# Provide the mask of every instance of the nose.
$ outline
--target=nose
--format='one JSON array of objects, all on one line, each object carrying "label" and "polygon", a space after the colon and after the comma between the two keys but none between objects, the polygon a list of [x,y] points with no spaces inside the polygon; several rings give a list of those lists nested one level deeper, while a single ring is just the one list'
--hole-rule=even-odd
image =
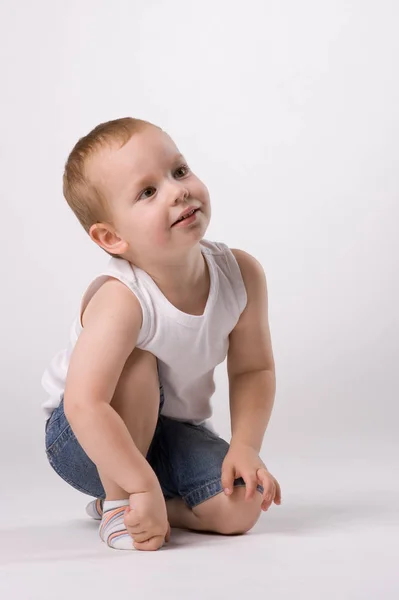
[{"label": "nose", "polygon": [[174,180],[171,184],[169,195],[170,202],[173,204],[186,200],[189,196],[189,193],[187,189],[183,184],[184,183]]}]

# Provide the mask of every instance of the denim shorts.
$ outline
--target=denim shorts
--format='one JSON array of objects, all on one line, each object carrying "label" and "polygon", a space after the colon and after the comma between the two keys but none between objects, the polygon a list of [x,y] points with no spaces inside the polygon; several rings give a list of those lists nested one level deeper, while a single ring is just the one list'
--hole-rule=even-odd
[{"label": "denim shorts", "polygon": [[[229,444],[204,426],[174,420],[159,414],[154,436],[146,458],[157,476],[165,498],[181,497],[189,507],[193,507],[222,492],[221,474],[222,464],[229,448]],[[96,466],[87,455],[77,440],[65,415],[63,401],[53,412],[46,425],[45,442],[47,456],[51,466],[62,479],[81,492],[97,498],[105,498],[105,493]],[[234,486],[245,486],[244,480],[240,478],[234,481]],[[163,393],[160,387],[160,412],[163,404]]]}]

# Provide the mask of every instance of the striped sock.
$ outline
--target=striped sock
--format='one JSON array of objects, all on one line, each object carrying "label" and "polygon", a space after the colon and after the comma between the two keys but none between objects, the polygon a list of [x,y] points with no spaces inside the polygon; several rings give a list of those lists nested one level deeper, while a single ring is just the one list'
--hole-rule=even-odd
[{"label": "striped sock", "polygon": [[92,501],[86,506],[86,513],[92,518],[96,520],[101,520],[103,513],[103,500],[101,499],[97,499]]},{"label": "striped sock", "polygon": [[124,500],[112,501],[104,501],[103,510],[104,510],[100,526],[99,534],[102,540],[111,548],[125,550],[134,550],[133,541],[124,524],[124,517],[126,508],[129,504],[129,499]]}]

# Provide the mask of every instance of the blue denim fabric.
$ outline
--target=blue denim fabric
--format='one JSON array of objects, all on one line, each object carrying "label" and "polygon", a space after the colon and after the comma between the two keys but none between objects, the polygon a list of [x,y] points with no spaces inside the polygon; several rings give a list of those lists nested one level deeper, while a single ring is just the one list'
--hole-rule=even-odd
[{"label": "blue denim fabric", "polygon": [[[222,492],[221,473],[222,464],[229,448],[229,444],[202,425],[181,422],[159,415],[155,433],[148,453],[147,459],[157,476],[166,499],[181,497],[191,508]],[[46,453],[51,466],[62,479],[81,492],[97,498],[105,498],[105,493],[96,466],[81,447],[70,426],[64,412],[63,400],[58,408],[54,410],[46,425]],[[243,479],[235,479],[235,486],[245,486]],[[163,396],[161,387],[160,411],[163,403]],[[263,491],[259,485],[259,491]]]}]

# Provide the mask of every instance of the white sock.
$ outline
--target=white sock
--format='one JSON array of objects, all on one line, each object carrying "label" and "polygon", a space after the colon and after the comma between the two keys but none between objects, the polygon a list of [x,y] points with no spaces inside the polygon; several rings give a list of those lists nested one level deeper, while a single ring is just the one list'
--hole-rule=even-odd
[{"label": "white sock", "polygon": [[101,520],[103,513],[103,500],[101,499],[95,499],[97,500],[93,500],[87,504],[86,509],[86,513],[92,518],[96,520]]},{"label": "white sock", "polygon": [[124,500],[108,501],[105,500],[103,504],[103,512],[99,532],[101,538],[110,548],[125,550],[134,550],[133,541],[124,524],[125,507],[129,505],[129,499]]}]

